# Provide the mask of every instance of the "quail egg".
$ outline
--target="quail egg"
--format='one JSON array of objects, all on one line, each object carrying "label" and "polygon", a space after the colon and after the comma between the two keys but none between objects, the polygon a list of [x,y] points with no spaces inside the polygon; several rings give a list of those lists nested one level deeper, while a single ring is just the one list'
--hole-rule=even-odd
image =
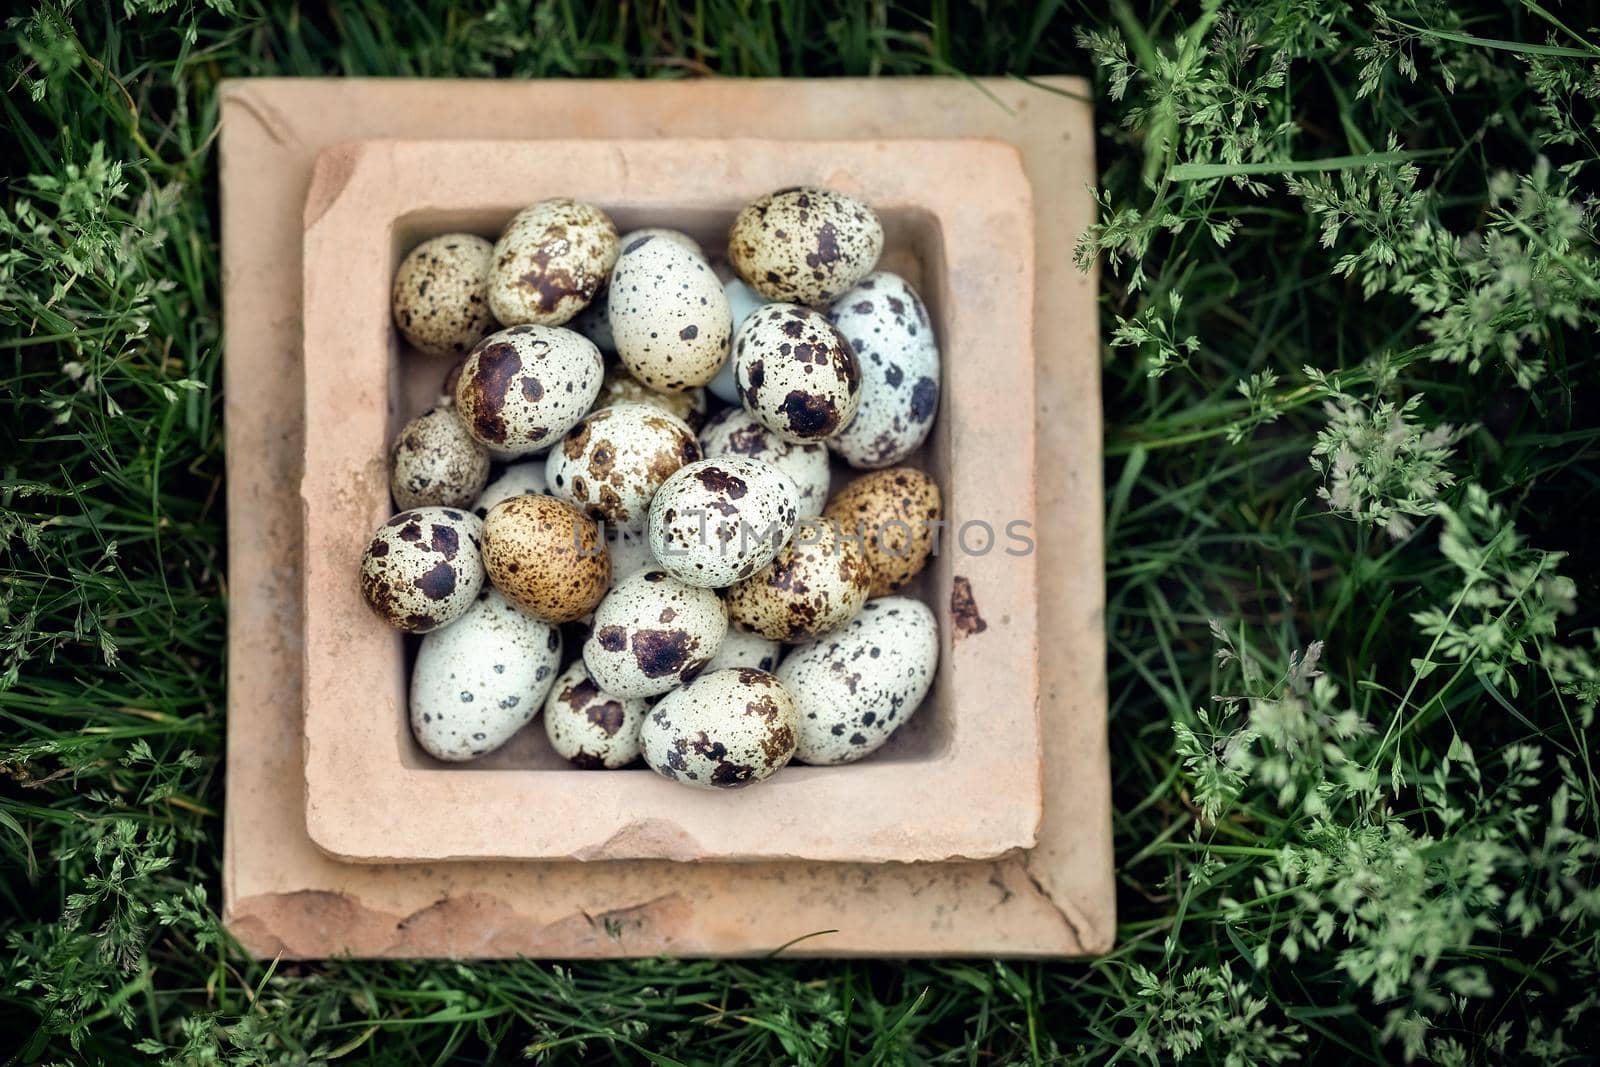
[{"label": "quail egg", "polygon": [[471,435],[453,408],[440,406],[432,409],[407,423],[396,436],[390,450],[390,489],[396,504],[403,509],[435,505],[466,508],[484,488],[489,472],[489,454]]},{"label": "quail egg", "polygon": [[412,732],[425,751],[444,761],[468,761],[497,749],[537,715],[559,669],[563,646],[559,630],[518,610],[498,592],[489,587],[454,624],[423,636],[412,672],[410,710]]},{"label": "quail egg", "polygon": [[453,232],[423,242],[406,255],[395,274],[392,290],[393,313],[400,332],[412,346],[432,356],[462,356],[496,326],[487,300],[493,245],[480,236]]},{"label": "quail egg", "polygon": [[480,554],[483,526],[477,517],[463,510],[432,506],[407,510],[392,517],[375,532],[365,552],[361,567],[361,586],[364,597],[376,613],[389,624],[406,632],[425,633],[453,622],[470,608],[484,584],[485,568]]},{"label": "quail egg", "polygon": [[920,601],[898,596],[873,600],[843,629],[792,650],[776,674],[795,700],[797,716],[797,759],[808,764],[841,764],[856,761],[876,751],[920,707],[934,680],[939,648],[937,622],[931,610]]},{"label": "quail egg", "polygon": [[787,441],[804,442],[826,439],[847,425],[856,412],[861,394],[860,367],[846,340],[821,313],[793,304],[775,303],[758,310],[745,321],[734,343],[735,380],[746,409],[768,428]]},{"label": "quail egg", "polygon": [[506,327],[528,323],[556,327],[570,320],[594,298],[616,262],[619,245],[617,230],[607,215],[592,205],[565,198],[544,200],[517,213],[493,248],[488,295],[492,314]]},{"label": "quail egg", "polygon": [[866,561],[872,573],[871,597],[885,596],[902,588],[923,570],[933,549],[934,535],[942,515],[942,498],[938,485],[927,473],[904,467],[873,472],[854,480],[831,499],[824,516],[839,523],[846,533],[860,538],[864,546]]},{"label": "quail egg", "polygon": [[643,755],[652,769],[667,778],[692,787],[707,789],[737,788],[766,780],[793,757],[796,735],[796,721],[793,698],[771,673],[742,667],[705,674],[680,689],[670,692],[654,705],[640,730]]},{"label": "quail egg", "polygon": [[828,447],[857,468],[882,468],[902,461],[922,444],[932,427],[940,393],[940,356],[932,325],[922,302],[904,279],[890,272],[874,272],[832,304],[827,316],[849,343],[860,364],[862,383],[860,404],[852,420],[828,441]]},{"label": "quail egg", "polygon": [[560,439],[590,408],[601,389],[604,372],[603,359],[593,343],[568,329],[521,324],[485,337],[467,358],[456,386],[456,408],[474,437],[488,448],[523,456],[543,451]]},{"label": "quail egg", "polygon": [[684,421],[691,429],[698,430],[705,422],[708,404],[705,390],[696,388],[678,392],[663,392],[647,387],[630,375],[625,367],[618,365],[607,371],[596,407],[603,407],[625,402],[644,403],[658,408]]},{"label": "quail egg", "polygon": [[647,234],[633,238],[622,247],[609,287],[609,312],[611,331],[619,357],[632,375],[649,388],[672,392],[702,386],[712,379],[727,355],[732,336],[731,313],[722,286],[705,260],[675,241]]},{"label": "quail egg", "polygon": [[827,303],[865,277],[875,267],[883,247],[883,229],[872,208],[849,195],[821,188],[801,187],[782,190],[762,197],[742,209],[732,225],[728,240],[728,257],[744,281],[769,299],[819,306]]},{"label": "quail egg", "polygon": [[796,643],[825,634],[846,623],[860,611],[870,591],[872,575],[859,540],[843,537],[834,523],[818,519],[803,526],[768,566],[732,586],[727,595],[728,616],[735,623],[768,639]]},{"label": "quail egg", "polygon": [[643,698],[623,698],[602,690],[589,674],[583,660],[579,659],[570,665],[556,680],[544,704],[544,727],[552,747],[559,756],[581,769],[618,769],[631,763],[640,755],[640,732],[650,704]]},{"label": "quail egg", "polygon": [[550,450],[545,476],[551,494],[584,510],[591,517],[625,530],[640,530],[647,524],[649,503],[663,482],[683,465],[701,458],[700,448],[693,432],[684,422],[651,405],[626,403],[593,411],[566,433],[560,445]]},{"label": "quail egg", "polygon": [[513,496],[490,509],[482,525],[483,565],[491,582],[512,602],[536,617],[552,623],[564,623],[578,619],[598,605],[609,584],[609,556],[596,524],[569,504],[546,495]]},{"label": "quail egg", "polygon": [[711,590],[686,585],[660,569],[639,572],[614,587],[596,607],[590,633],[583,647],[583,657],[592,677],[604,690],[625,697],[649,697],[661,694],[695,677],[715,653],[727,629],[727,614],[719,597]]},{"label": "quail egg", "polygon": [[652,500],[649,519],[650,549],[663,568],[690,585],[712,588],[724,587],[761,569],[786,545],[798,521],[798,491],[791,478],[770,464],[738,455],[688,464],[668,478]]}]

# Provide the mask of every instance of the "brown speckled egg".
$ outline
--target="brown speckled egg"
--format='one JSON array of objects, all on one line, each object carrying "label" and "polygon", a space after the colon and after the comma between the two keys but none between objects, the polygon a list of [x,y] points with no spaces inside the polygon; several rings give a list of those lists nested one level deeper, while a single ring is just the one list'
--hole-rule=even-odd
[{"label": "brown speckled egg", "polygon": [[611,271],[618,254],[618,233],[610,218],[594,206],[564,197],[539,202],[516,214],[494,247],[488,293],[492,314],[506,326],[528,323],[553,326],[568,322],[593,300]]},{"label": "brown speckled egg", "polygon": [[866,561],[873,574],[870,596],[881,597],[900,590],[925,568],[933,547],[935,524],[942,518],[942,497],[937,483],[928,475],[916,469],[902,467],[874,472],[855,479],[834,496],[823,515],[839,523],[846,533],[858,535],[865,544]]},{"label": "brown speckled egg", "polygon": [[572,622],[592,610],[605,594],[609,581],[609,557],[597,525],[573,506],[546,495],[523,495],[509,498],[492,508],[483,522],[483,563],[490,580],[508,599],[535,617],[554,623]]},{"label": "brown speckled egg", "polygon": [[456,385],[456,408],[472,435],[489,449],[504,454],[525,455],[544,451],[559,440],[589,409],[601,390],[604,374],[603,359],[594,344],[575,332],[557,327],[522,325],[502,330],[483,339],[466,360]]},{"label": "brown speckled egg", "polygon": [[713,379],[728,353],[733,331],[731,311],[723,286],[705,260],[672,240],[647,234],[624,243],[608,289],[610,327],[618,356],[633,376],[648,387],[667,392],[704,386]]},{"label": "brown speckled egg", "polygon": [[474,759],[500,747],[537,715],[561,663],[562,641],[559,629],[523,613],[492,588],[486,588],[468,611],[452,625],[430,633],[422,639],[412,673],[409,704],[412,732],[422,748],[437,759],[454,762]]},{"label": "brown speckled egg", "polygon": [[425,241],[405,256],[395,275],[392,290],[393,313],[400,332],[411,345],[431,356],[462,356],[496,326],[487,298],[493,245],[484,238],[469,234],[451,233]]},{"label": "brown speckled egg", "polygon": [[887,597],[869,602],[845,628],[792,650],[776,675],[796,699],[798,747],[795,758],[812,765],[834,765],[854,762],[876,751],[920,706],[934,682],[939,646],[937,621],[928,606],[907,597]]},{"label": "brown speckled egg", "polygon": [[485,568],[480,554],[483,527],[477,517],[465,511],[446,507],[422,507],[401,512],[384,523],[374,534],[362,560],[360,575],[363,595],[375,612],[392,626],[411,633],[426,633],[453,622],[470,608],[484,584]]},{"label": "brown speckled egg", "polygon": [[487,452],[470,434],[459,417],[451,407],[436,407],[407,423],[396,436],[390,451],[390,489],[396,505],[403,509],[435,505],[457,507],[468,507],[484,488],[489,475],[489,457]]},{"label": "brown speckled egg", "polygon": [[827,316],[849,343],[861,366],[862,398],[854,418],[826,444],[854,467],[876,469],[899,463],[918,448],[931,430],[939,400],[940,356],[931,321],[920,299],[903,278],[888,272],[874,272],[831,305]]},{"label": "brown speckled egg", "polygon": [[872,578],[860,542],[841,536],[835,523],[822,520],[805,523],[769,566],[731,587],[726,598],[730,619],[742,627],[773,640],[794,643],[821,636],[845,624],[859,612],[867,600]]},{"label": "brown speckled egg", "polygon": [[816,306],[827,303],[865,277],[875,266],[883,248],[883,229],[871,207],[848,195],[815,187],[785,189],[760,198],[741,210],[731,228],[728,241],[728,257],[744,281],[769,299]]},{"label": "brown speckled egg", "polygon": [[649,710],[649,703],[643,698],[623,698],[602,690],[590,675],[583,661],[579,658],[557,678],[544,706],[544,725],[548,739],[556,753],[580,769],[619,769],[631,763],[640,755],[640,730]]},{"label": "brown speckled egg", "polygon": [[821,514],[828,498],[831,477],[828,449],[821,444],[788,442],[761,424],[754,416],[741,408],[728,408],[714,416],[700,432],[701,448],[707,458],[737,455],[768,462],[791,477],[799,490],[798,513],[801,519],[813,518]]},{"label": "brown speckled egg", "polygon": [[770,304],[753,313],[741,328],[733,347],[735,381],[746,410],[782,439],[800,443],[824,440],[840,431],[854,417],[859,403],[861,387],[859,363],[845,339],[821,313],[794,304]]},{"label": "brown speckled egg", "polygon": [[705,424],[709,404],[705,390],[697,388],[678,392],[663,392],[647,387],[632,376],[623,365],[617,364],[606,372],[600,396],[596,402],[597,407],[611,406],[623,402],[645,403],[654,406],[682,420],[695,431]]},{"label": "brown speckled egg", "polygon": [[684,466],[661,486],[651,504],[649,523],[650,548],[662,567],[689,584],[709,588],[721,588],[754,573],[771,561],[791,536],[798,521],[796,487],[791,479],[769,463],[740,456],[728,456],[713,460],[703,460]]},{"label": "brown speckled egg", "polygon": [[782,646],[777,642],[730,625],[717,651],[705,668],[706,672],[732,668],[748,667],[770,672],[776,670],[782,657]]},{"label": "brown speckled egg", "polygon": [[661,569],[651,569],[634,574],[616,585],[596,609],[590,633],[583,647],[583,656],[592,677],[605,690],[628,698],[657,696],[695,677],[715,653],[727,629],[726,610],[716,592],[683,584]]},{"label": "brown speckled egg", "polygon": [[692,430],[682,421],[651,405],[626,403],[593,411],[566,434],[560,445],[550,450],[545,475],[550,494],[578,506],[593,518],[626,530],[642,530],[647,522],[650,501],[664,481],[686,463],[700,459],[700,449]]},{"label": "brown speckled egg", "polygon": [[660,775],[688,786],[705,789],[736,788],[763,781],[787,764],[795,752],[796,720],[793,698],[771,673],[749,668],[737,668],[708,673],[657,701],[640,730],[645,761]]}]

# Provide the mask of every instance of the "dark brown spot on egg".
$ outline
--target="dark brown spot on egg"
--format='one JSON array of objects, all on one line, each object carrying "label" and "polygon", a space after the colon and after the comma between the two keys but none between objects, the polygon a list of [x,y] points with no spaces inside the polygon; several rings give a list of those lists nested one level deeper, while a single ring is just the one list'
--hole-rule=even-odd
[{"label": "dark brown spot on egg", "polygon": [[708,466],[695,473],[698,480],[709,490],[722,494],[731,499],[739,499],[744,497],[748,490],[748,485],[743,479],[717,466]]},{"label": "dark brown spot on egg", "polygon": [[594,704],[587,709],[586,716],[589,722],[598,728],[608,736],[614,736],[622,727],[625,721],[625,713],[623,705],[617,701],[609,701],[604,703]]},{"label": "dark brown spot on egg", "polygon": [[838,428],[839,418],[837,407],[830,398],[792,389],[778,409],[786,418],[790,430],[797,435],[808,438],[826,437]]},{"label": "dark brown spot on egg", "polygon": [[506,342],[498,342],[481,347],[476,354],[476,368],[466,387],[467,404],[471,408],[474,427],[480,437],[488,441],[503,443],[506,439],[506,429],[503,414],[505,399],[513,381],[522,368],[521,358],[515,346]]},{"label": "dark brown spot on egg", "polygon": [[422,594],[432,600],[437,601],[447,599],[456,589],[456,572],[447,562],[440,562],[415,580],[415,585]]},{"label": "dark brown spot on egg", "polygon": [[627,647],[627,632],[622,626],[607,626],[597,632],[596,639],[601,648],[612,653],[622,652]]},{"label": "dark brown spot on egg", "polygon": [[659,678],[679,672],[687,661],[694,642],[687,632],[680,630],[641,630],[634,635],[632,645],[635,660],[641,672],[648,678]]}]

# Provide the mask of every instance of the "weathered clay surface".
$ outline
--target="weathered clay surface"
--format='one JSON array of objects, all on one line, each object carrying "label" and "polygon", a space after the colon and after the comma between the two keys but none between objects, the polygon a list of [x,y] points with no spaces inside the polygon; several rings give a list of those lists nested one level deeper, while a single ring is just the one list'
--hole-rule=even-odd
[{"label": "weathered clay surface", "polygon": [[[1091,219],[1091,113],[1071,97],[1015,83],[904,79],[888,81],[523,84],[280,80],[232,83],[223,91],[223,191],[228,351],[231,637],[224,900],[227,924],[248,948],[262,956],[518,956],[757,955],[806,934],[829,929],[786,950],[794,955],[1083,955],[1109,948],[1114,925],[1105,716],[1097,346],[1093,279],[1072,269],[1071,241]],[[360,137],[526,137],[526,113],[547,115],[546,136],[726,136],[778,129],[784,137],[993,136],[1016,143],[1041,195],[1035,213],[1038,250],[1036,342],[1040,470],[1037,561],[1045,585],[1038,614],[1044,754],[1044,818],[1034,848],[996,861],[913,864],[487,862],[355,865],[336,862],[313,844],[302,817],[303,567],[309,559],[295,491],[303,455],[300,213],[311,223],[334,206],[356,160],[329,156],[308,201],[315,156],[335,142]],[[346,412],[389,412],[389,430],[432,399],[438,383],[410,377],[393,394],[388,383],[356,384],[340,401]],[[679,857],[704,848],[676,823],[646,820],[621,827],[610,844]],[[1015,623],[1014,607],[961,567],[987,625],[947,655],[985,655],[998,626]],[[379,445],[370,460],[348,469],[334,505],[366,517],[385,480]],[[417,760],[391,731],[348,741],[392,760]],[[946,615],[954,574],[927,575],[922,593]],[[398,674],[392,692],[369,686],[369,704],[401,699]],[[842,168],[822,178],[848,190],[854,178]],[[1083,96],[1082,82],[1058,78],[1050,87]],[[950,740],[942,727],[923,738],[936,749]],[[538,754],[521,753],[515,766],[538,766]],[[363,431],[382,441],[383,418]],[[469,229],[494,220],[460,218]]]}]

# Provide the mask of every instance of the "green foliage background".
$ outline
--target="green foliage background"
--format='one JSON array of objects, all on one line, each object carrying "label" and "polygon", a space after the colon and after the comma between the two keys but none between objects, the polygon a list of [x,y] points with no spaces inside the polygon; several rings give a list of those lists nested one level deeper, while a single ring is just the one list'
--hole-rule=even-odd
[{"label": "green foliage background", "polygon": [[[6,21],[0,268],[0,904],[0,1052],[19,1062],[481,1062],[489,1052],[552,1061],[937,1063],[1165,1061],[1584,1062],[1594,1056],[1600,956],[1595,708],[1600,561],[1595,338],[1600,319],[1600,259],[1595,240],[1600,40],[1593,3],[1257,0],[1145,5],[1002,0],[970,5],[731,0],[591,6],[578,0],[368,0],[285,6],[254,0],[86,0],[19,10]],[[217,80],[234,75],[621,76],[1030,73],[1092,73],[1102,122],[1102,222],[1080,251],[1103,258],[1110,684],[1122,927],[1117,951],[1095,964],[712,962],[256,965],[232,950],[217,923],[225,614],[215,154]]]}]

